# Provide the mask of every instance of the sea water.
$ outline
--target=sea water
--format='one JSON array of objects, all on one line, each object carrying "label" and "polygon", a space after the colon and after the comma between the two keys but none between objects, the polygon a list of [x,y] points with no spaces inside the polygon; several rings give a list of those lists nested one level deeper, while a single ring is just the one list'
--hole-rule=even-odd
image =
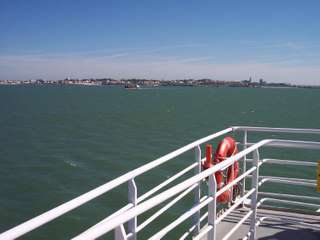
[{"label": "sea water", "polygon": [[[153,160],[192,141],[233,125],[305,128],[320,128],[320,91],[315,89],[218,88],[210,87],[166,87],[132,90],[116,87],[74,86],[0,86],[0,233],[37,215],[98,186],[126,172]],[[24,239],[67,239],[86,229],[118,208],[126,204],[128,186],[124,185],[119,188],[26,235]],[[136,179],[139,195],[194,161],[194,153],[190,152],[170,162],[170,163]],[[262,157],[268,157],[314,161],[320,160],[320,154],[316,151],[266,149],[261,151]],[[302,167],[278,166],[263,169],[261,173],[315,179],[315,169]],[[192,205],[192,196],[187,200],[180,202],[141,236],[149,236],[178,216],[188,207]],[[273,191],[317,195],[315,189],[301,188],[293,191],[291,186],[271,185],[264,189]],[[265,137],[274,138],[280,136],[276,133],[269,135],[249,135],[249,141],[256,141]],[[303,136],[298,138],[288,134],[280,137],[320,141],[320,136]],[[192,221],[188,221],[172,235],[171,239],[181,235],[183,227],[189,227]],[[237,140],[242,141],[242,134],[235,134]],[[140,217],[139,222],[146,218]],[[215,147],[216,141],[212,143]]]}]

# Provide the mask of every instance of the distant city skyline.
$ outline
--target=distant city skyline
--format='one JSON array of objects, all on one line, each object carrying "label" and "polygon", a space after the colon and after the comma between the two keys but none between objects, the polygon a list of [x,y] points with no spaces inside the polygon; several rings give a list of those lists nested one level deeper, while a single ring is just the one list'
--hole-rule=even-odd
[{"label": "distant city skyline", "polygon": [[169,79],[202,78],[225,80],[241,80],[251,78],[256,81],[262,78],[269,82],[282,82],[294,84],[320,85],[320,31],[319,27],[320,17],[318,13],[320,2],[311,0],[307,2],[297,1],[233,1],[110,1],[0,1],[0,79],[22,80],[27,79],[48,79],[55,80],[67,78],[100,78],[109,77],[118,79],[125,78]]}]

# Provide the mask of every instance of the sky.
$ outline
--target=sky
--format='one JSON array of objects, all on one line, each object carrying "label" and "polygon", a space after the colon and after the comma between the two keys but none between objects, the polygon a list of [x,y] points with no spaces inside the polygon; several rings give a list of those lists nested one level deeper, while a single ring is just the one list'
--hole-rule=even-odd
[{"label": "sky", "polygon": [[36,79],[40,78],[50,80],[63,79],[67,77],[76,78],[151,78],[156,79],[209,78],[219,80],[242,80],[251,78],[256,81],[262,78],[268,82],[283,82],[295,84],[320,85],[320,1],[316,0],[303,1],[299,0],[265,0],[245,1],[234,0],[214,1],[136,0],[103,0],[72,1],[46,0],[0,0],[0,79]]}]

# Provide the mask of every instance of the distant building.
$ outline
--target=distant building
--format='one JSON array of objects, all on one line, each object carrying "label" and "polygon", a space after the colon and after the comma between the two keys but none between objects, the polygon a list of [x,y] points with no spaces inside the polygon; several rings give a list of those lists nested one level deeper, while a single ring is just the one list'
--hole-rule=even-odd
[{"label": "distant building", "polygon": [[259,80],[259,84],[262,86],[266,85],[266,81],[264,81],[261,77]]}]

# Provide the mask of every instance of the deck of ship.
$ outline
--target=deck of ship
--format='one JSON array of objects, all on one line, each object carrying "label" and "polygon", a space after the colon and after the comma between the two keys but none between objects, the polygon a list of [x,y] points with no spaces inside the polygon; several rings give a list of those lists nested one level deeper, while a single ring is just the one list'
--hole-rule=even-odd
[{"label": "deck of ship", "polygon": [[[258,218],[265,217],[273,218],[264,220],[257,228],[257,239],[264,240],[288,239],[293,240],[316,240],[320,239],[320,214],[306,214],[291,212],[287,210],[273,209],[259,209],[257,213]],[[226,217],[217,227],[217,240],[223,239],[233,226],[240,221],[243,216],[247,213],[249,209],[245,207],[238,209]],[[235,240],[242,239],[246,234],[249,231],[250,221],[246,221],[229,239]],[[206,235],[200,239],[207,239],[207,235]]]}]

